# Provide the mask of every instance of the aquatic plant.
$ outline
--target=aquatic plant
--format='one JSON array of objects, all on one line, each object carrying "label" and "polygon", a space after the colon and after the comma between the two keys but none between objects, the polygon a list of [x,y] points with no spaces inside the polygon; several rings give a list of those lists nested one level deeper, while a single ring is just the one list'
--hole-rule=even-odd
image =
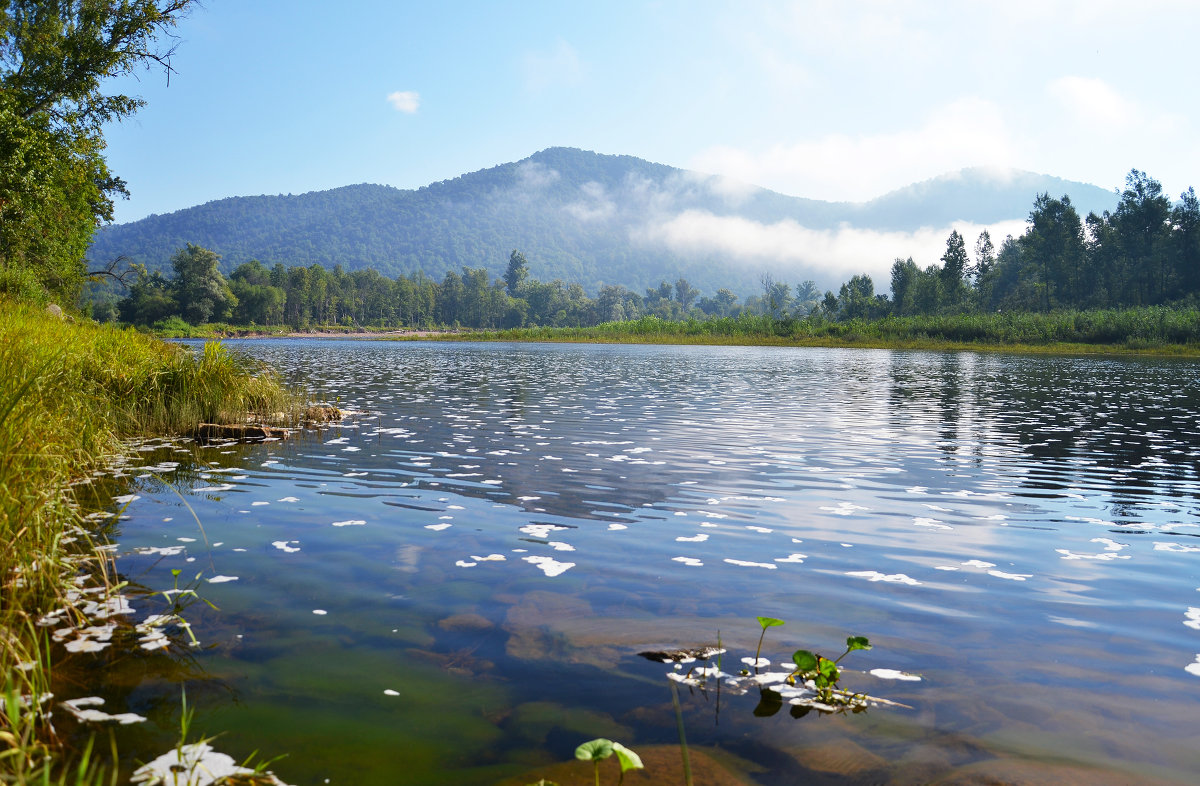
[{"label": "aquatic plant", "polygon": [[597,738],[579,745],[575,751],[575,758],[584,761],[591,761],[593,765],[596,786],[600,785],[599,762],[616,754],[620,767],[620,776],[618,780],[618,786],[623,783],[625,772],[631,769],[643,769],[643,764],[638,754],[620,743],[603,738]]},{"label": "aquatic plant", "polygon": [[824,704],[835,707],[850,707],[862,704],[862,694],[847,694],[837,689],[841,674],[837,664],[847,655],[854,650],[868,650],[872,648],[867,638],[859,636],[847,637],[847,649],[835,659],[831,660],[807,650],[799,649],[794,652],[792,658],[796,668],[787,679],[788,684],[794,685],[798,679],[812,683],[816,690],[818,698]]},{"label": "aquatic plant", "polygon": [[756,618],[760,625],[762,630],[756,651],[755,658],[756,666],[760,659],[763,640],[767,629],[771,627],[782,626],[786,623],[781,619],[759,616]]}]

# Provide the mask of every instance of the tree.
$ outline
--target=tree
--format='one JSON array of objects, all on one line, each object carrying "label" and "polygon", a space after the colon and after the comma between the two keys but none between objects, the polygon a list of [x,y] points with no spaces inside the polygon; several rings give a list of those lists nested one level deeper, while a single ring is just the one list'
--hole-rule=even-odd
[{"label": "tree", "polygon": [[700,293],[698,290],[691,286],[685,278],[681,277],[677,281],[674,286],[675,299],[684,311],[690,308],[692,304]]},{"label": "tree", "polygon": [[957,305],[961,302],[964,291],[964,281],[969,261],[963,237],[955,230],[953,230],[947,241],[946,251],[941,258],[943,264],[941,270],[942,290],[944,301],[947,305],[952,307]]},{"label": "tree", "polygon": [[876,301],[873,282],[870,276],[866,274],[859,274],[854,276],[846,283],[842,285],[837,300],[838,318],[847,320],[854,319],[870,319],[876,306]]},{"label": "tree", "polygon": [[212,251],[189,243],[174,255],[171,260],[175,275],[173,286],[182,317],[191,324],[199,324],[211,321],[221,321],[227,318],[231,311],[237,304],[237,300],[218,268],[220,257]]},{"label": "tree", "polygon": [[85,252],[97,225],[112,218],[112,198],[125,193],[124,183],[109,172],[103,154],[102,124],[132,115],[144,102],[126,95],[105,95],[100,88],[105,79],[157,64],[170,72],[171,47],[157,47],[157,39],[171,30],[196,0],[1,0],[0,5],[0,289],[31,297],[77,299],[86,273]]},{"label": "tree", "polygon": [[891,286],[893,309],[894,313],[898,316],[914,313],[914,291],[921,272],[910,256],[906,259],[896,258],[891,269]]},{"label": "tree", "polygon": [[504,278],[503,276],[509,297],[518,297],[522,285],[528,274],[528,262],[522,253],[515,249],[511,252]]}]

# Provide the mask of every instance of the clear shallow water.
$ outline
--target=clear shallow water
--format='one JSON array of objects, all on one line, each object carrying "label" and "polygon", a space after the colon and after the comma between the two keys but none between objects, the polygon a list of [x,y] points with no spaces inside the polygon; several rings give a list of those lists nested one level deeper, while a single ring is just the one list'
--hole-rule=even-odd
[{"label": "clear shallow water", "polygon": [[[152,722],[118,732],[144,761],[174,742],[180,681],[198,710],[196,731],[226,731],[219,747],[233,754],[286,752],[273,769],[291,783],[457,783],[490,783],[571,758],[575,744],[600,735],[638,747],[677,742],[665,666],[636,657],[641,650],[724,642],[733,658],[754,654],[760,614],[788,621],[768,633],[763,655],[785,662],[799,646],[835,656],[847,635],[868,635],[876,648],[847,657],[845,685],[910,705],[835,717],[754,714],[757,698],[683,694],[689,744],[738,757],[731,766],[753,782],[920,782],[1036,771],[1049,783],[1075,767],[1081,781],[1156,777],[1186,782],[1200,767],[1194,744],[1200,681],[1200,568],[1200,365],[1192,362],[817,349],[436,344],[298,340],[230,343],[270,362],[300,385],[364,413],[332,428],[261,446],[149,448],[117,532],[122,576],[157,591],[202,572],[199,591],[221,611],[196,603],[186,612],[202,648],[116,656],[108,709],[138,711]],[[882,680],[863,672],[882,667],[920,675],[920,682]],[[134,603],[138,616],[162,609],[149,597]],[[183,545],[169,557],[137,550]]]}]

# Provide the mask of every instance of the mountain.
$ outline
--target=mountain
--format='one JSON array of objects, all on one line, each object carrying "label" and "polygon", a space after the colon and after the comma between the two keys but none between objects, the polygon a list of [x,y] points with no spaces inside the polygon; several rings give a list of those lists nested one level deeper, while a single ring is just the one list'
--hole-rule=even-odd
[{"label": "mountain", "polygon": [[[502,273],[513,248],[525,253],[533,278],[579,283],[593,293],[603,284],[621,284],[637,291],[683,276],[706,293],[726,286],[742,294],[757,291],[764,272],[789,281],[812,279],[822,288],[838,286],[849,270],[874,270],[912,252],[900,240],[923,227],[939,230],[942,244],[953,223],[987,226],[1026,218],[1038,193],[1069,194],[1081,213],[1113,208],[1117,196],[1094,186],[1029,173],[965,170],[898,190],[866,203],[830,202],[792,197],[747,184],[620,155],[605,155],[568,148],[550,148],[523,159],[411,190],[365,184],[297,195],[234,197],[99,230],[89,256],[99,262],[123,255],[152,269],[168,270],[170,255],[189,242],[219,252],[225,273],[251,258],[271,264],[375,269],[388,276],[423,273],[439,280],[447,270],[485,266],[495,277]],[[869,252],[849,241],[861,236],[881,237],[897,245]]]}]

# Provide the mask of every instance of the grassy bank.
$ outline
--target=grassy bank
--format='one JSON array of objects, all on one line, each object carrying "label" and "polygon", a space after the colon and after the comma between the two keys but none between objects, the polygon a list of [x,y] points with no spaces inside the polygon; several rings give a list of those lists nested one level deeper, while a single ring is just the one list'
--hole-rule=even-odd
[{"label": "grassy bank", "polygon": [[[86,582],[104,582],[110,574],[104,551],[97,549],[77,510],[71,489],[118,452],[123,438],[147,434],[189,433],[200,421],[242,421],[249,412],[288,412],[296,404],[273,375],[212,343],[199,354],[132,331],[86,323],[75,324],[14,302],[0,301],[0,544],[0,650],[5,698],[0,727],[0,783],[91,782],[92,774],[77,782],[76,775],[90,768],[78,761],[69,777],[52,760],[58,752],[51,725],[37,708],[52,685],[50,636],[36,621],[49,611],[66,607],[74,624],[88,624],[79,587]],[[46,701],[41,710],[51,710],[53,701]]]},{"label": "grassy bank", "polygon": [[837,322],[817,317],[780,320],[759,316],[673,322],[650,316],[636,321],[612,322],[584,328],[558,328],[538,327],[490,331],[472,331],[426,338],[446,340],[537,341],[682,344],[854,347],[917,349],[951,349],[1138,353],[1200,356],[1200,310],[1153,307],[1139,309],[895,317]]}]

